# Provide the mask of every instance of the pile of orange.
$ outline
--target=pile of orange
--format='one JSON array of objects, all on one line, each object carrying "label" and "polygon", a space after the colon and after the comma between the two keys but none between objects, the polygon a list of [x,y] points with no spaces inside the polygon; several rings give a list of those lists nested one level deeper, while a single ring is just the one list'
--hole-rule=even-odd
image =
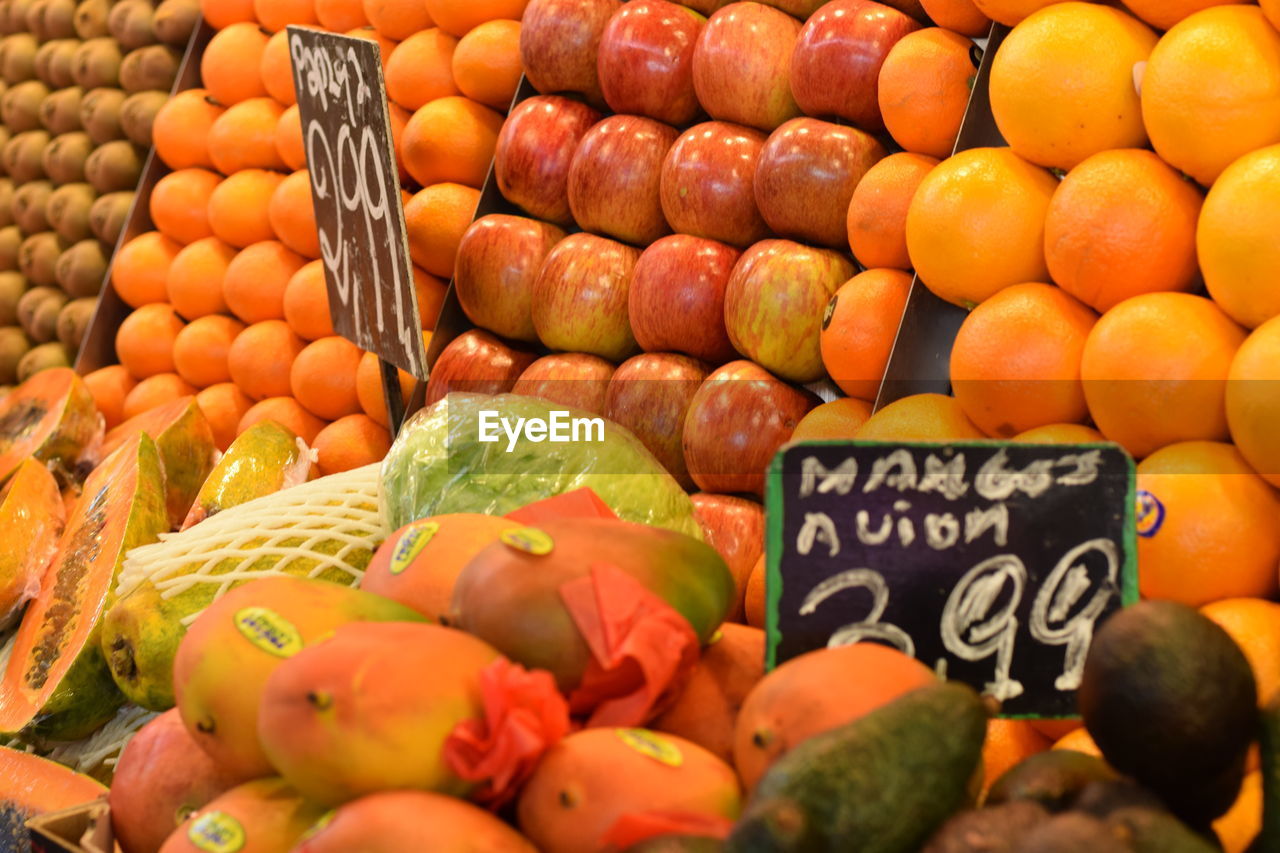
[{"label": "pile of orange", "polygon": [[[317,451],[319,472],[332,473],[381,459],[389,447],[388,420],[378,360],[333,333],[285,27],[295,23],[374,40],[381,48],[389,97],[423,330],[434,328],[461,234],[470,223],[500,126],[520,76],[518,40],[524,0],[347,0],[236,3],[205,0],[204,14],[218,30],[201,59],[202,87],[178,94],[157,115],[154,132],[157,153],[170,169],[149,198],[154,229],[123,246],[114,264],[112,287],[134,311],[121,325],[115,341],[120,363],[86,377],[110,426],[179,397],[195,394],[224,449],[238,433],[265,418],[292,428]],[[411,388],[411,379],[401,373],[402,391]]]}]

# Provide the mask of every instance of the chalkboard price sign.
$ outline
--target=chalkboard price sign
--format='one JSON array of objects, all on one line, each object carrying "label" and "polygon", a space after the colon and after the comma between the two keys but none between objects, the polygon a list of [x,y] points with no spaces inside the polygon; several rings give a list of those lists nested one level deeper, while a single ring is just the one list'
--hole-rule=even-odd
[{"label": "chalkboard price sign", "polygon": [[1005,716],[1065,716],[1075,714],[1075,694],[1095,627],[1137,596],[1133,460],[1115,445],[1043,445],[994,443],[922,444],[817,442],[788,446],[775,457],[768,479],[768,651],[770,667],[816,648],[869,641],[891,645],[915,657],[948,678],[963,681],[999,699]]},{"label": "chalkboard price sign", "polygon": [[335,332],[423,380],[426,376],[426,364],[412,265],[410,259],[379,46],[369,40],[289,26],[289,46],[331,310]]}]

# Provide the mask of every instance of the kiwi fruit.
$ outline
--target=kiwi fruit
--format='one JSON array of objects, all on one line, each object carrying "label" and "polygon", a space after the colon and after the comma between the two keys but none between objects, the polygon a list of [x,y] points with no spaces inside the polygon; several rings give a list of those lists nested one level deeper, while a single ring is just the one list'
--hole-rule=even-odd
[{"label": "kiwi fruit", "polygon": [[54,341],[33,347],[19,362],[17,368],[17,378],[18,382],[24,382],[32,376],[41,371],[54,368],[71,366],[71,356],[60,342]]},{"label": "kiwi fruit", "polygon": [[46,98],[40,106],[40,119],[45,129],[56,136],[82,130],[80,116],[83,91],[79,86],[71,86],[55,92]]},{"label": "kiwi fruit", "polygon": [[[115,245],[128,219],[134,198],[133,191],[120,191],[102,195],[93,205],[90,212],[90,225],[96,237],[106,244]],[[0,250],[4,243],[0,240]],[[4,258],[0,253],[0,261]]]},{"label": "kiwi fruit", "polygon": [[111,36],[116,39],[124,50],[129,51],[155,44],[157,39],[153,24],[155,10],[150,0],[120,0],[111,9],[108,15],[107,24]]},{"label": "kiwi fruit", "polygon": [[55,271],[58,256],[68,247],[54,232],[43,232],[27,238],[20,247],[18,261],[20,270],[27,278],[31,284],[40,287],[55,286],[57,281]]},{"label": "kiwi fruit", "polygon": [[88,183],[69,183],[54,190],[47,199],[45,213],[48,224],[62,239],[69,243],[76,243],[90,237],[92,233],[89,223],[89,213],[98,195]]},{"label": "kiwi fruit", "polygon": [[42,45],[36,54],[36,72],[38,77],[53,89],[60,89],[74,84],[73,66],[76,52],[80,44],[79,40],[73,38],[51,41]]},{"label": "kiwi fruit", "polygon": [[51,90],[45,83],[38,80],[29,80],[8,87],[0,101],[0,118],[12,133],[20,133],[41,128],[40,113],[43,102],[50,96]]},{"label": "kiwi fruit", "polygon": [[23,330],[16,326],[0,327],[0,381],[5,385],[11,385],[17,381],[18,369],[21,359],[31,350],[31,343]]},{"label": "kiwi fruit", "polygon": [[67,295],[57,288],[49,286],[36,286],[28,290],[18,301],[17,310],[19,323],[33,341],[37,343],[42,343],[53,340],[56,335],[56,321],[58,313],[68,300]]},{"label": "kiwi fruit", "polygon": [[97,302],[94,297],[73,300],[64,305],[57,318],[55,332],[57,338],[69,352],[74,353],[78,351],[94,312]]},{"label": "kiwi fruit", "polygon": [[0,272],[0,326],[12,326],[18,322],[17,304],[29,287],[25,278],[20,272],[14,271]]},{"label": "kiwi fruit", "polygon": [[119,75],[121,87],[127,92],[134,93],[152,90],[161,90],[166,93],[171,90],[176,80],[181,60],[181,53],[173,47],[157,44],[135,50],[128,54],[122,62]]},{"label": "kiwi fruit", "polygon": [[76,36],[83,41],[108,36],[109,32],[107,21],[111,6],[110,0],[82,0],[76,8],[73,22]]},{"label": "kiwi fruit", "polygon": [[35,55],[39,46],[36,37],[27,32],[19,32],[4,38],[0,43],[0,76],[10,85],[33,79],[35,75]]},{"label": "kiwi fruit", "polygon": [[76,0],[48,0],[44,8],[43,25],[46,40],[72,39],[76,37],[75,20],[75,15],[77,8]]},{"label": "kiwi fruit", "polygon": [[45,177],[42,162],[44,148],[51,142],[52,137],[48,132],[41,129],[28,131],[13,136],[6,144],[0,153],[6,172],[16,183],[21,184],[39,180]]},{"label": "kiwi fruit", "polygon": [[86,90],[102,87],[114,87],[119,85],[119,72],[123,57],[119,44],[113,38],[105,37],[84,41],[77,50],[74,58],[73,69],[74,82]]},{"label": "kiwi fruit", "polygon": [[152,127],[157,113],[170,99],[165,91],[144,91],[130,96],[124,103],[120,112],[120,125],[129,140],[140,146],[149,147],[152,142]]},{"label": "kiwi fruit", "polygon": [[86,239],[77,243],[61,254],[55,266],[55,274],[58,284],[66,293],[75,298],[95,297],[100,293],[107,272],[108,262],[101,243],[95,239]]},{"label": "kiwi fruit", "polygon": [[12,181],[7,178],[0,178],[0,228],[6,227],[14,223],[12,208],[16,189]]},{"label": "kiwi fruit", "polygon": [[198,0],[164,0],[156,8],[153,20],[153,26],[157,37],[161,42],[182,49],[189,41],[192,33],[199,24],[202,13]]},{"label": "kiwi fruit", "polygon": [[108,193],[136,188],[143,166],[143,158],[138,148],[129,141],[117,140],[100,146],[90,154],[85,165],[85,173],[89,181],[99,193]]},{"label": "kiwi fruit", "polygon": [[52,184],[47,181],[33,181],[16,188],[10,206],[11,216],[14,222],[28,235],[47,230],[49,225],[46,213],[48,202],[53,190]]},{"label": "kiwi fruit", "polygon": [[120,113],[127,96],[124,92],[113,88],[99,88],[85,93],[80,103],[79,117],[82,129],[86,131],[96,145],[102,145],[125,137],[120,122]]},{"label": "kiwi fruit", "polygon": [[18,253],[24,237],[20,227],[16,224],[0,229],[0,271],[10,271],[18,269],[17,262]]},{"label": "kiwi fruit", "polygon": [[58,136],[45,149],[42,162],[46,175],[56,185],[79,183],[85,181],[86,162],[93,149],[93,143],[87,134],[81,131],[77,131]]}]

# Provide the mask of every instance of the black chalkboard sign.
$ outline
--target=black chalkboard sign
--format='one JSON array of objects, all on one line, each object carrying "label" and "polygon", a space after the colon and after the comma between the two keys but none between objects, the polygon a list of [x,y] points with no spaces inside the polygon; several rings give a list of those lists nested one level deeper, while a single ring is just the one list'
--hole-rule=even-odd
[{"label": "black chalkboard sign", "polygon": [[1075,693],[1094,628],[1123,605],[1137,601],[1134,461],[1116,445],[1047,445],[982,442],[943,444],[816,442],[787,446],[774,458],[767,483],[767,643],[769,667],[824,646],[873,641],[897,647],[951,679],[963,681],[1001,700],[1003,716],[1073,716]]},{"label": "black chalkboard sign", "polygon": [[334,330],[357,345],[421,379],[426,379],[426,361],[395,158],[379,46],[369,40],[289,26],[289,44]]}]

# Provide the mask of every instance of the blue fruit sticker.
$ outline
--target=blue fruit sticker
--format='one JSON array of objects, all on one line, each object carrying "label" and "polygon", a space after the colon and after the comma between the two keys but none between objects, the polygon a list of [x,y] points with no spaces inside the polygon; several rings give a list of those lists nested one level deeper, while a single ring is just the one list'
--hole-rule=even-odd
[{"label": "blue fruit sticker", "polygon": [[1162,502],[1151,492],[1144,490],[1139,490],[1136,494],[1136,519],[1137,535],[1146,538],[1154,537],[1159,531],[1165,522],[1166,510]]},{"label": "blue fruit sticker", "polygon": [[235,614],[235,625],[240,632],[251,644],[268,653],[281,658],[288,658],[298,653],[303,647],[303,642],[299,631],[292,623],[270,609],[259,607],[248,607],[240,610]]},{"label": "blue fruit sticker", "polygon": [[405,534],[396,545],[390,564],[389,572],[393,575],[398,575],[404,572],[418,556],[440,529],[439,522],[429,521],[416,526]]},{"label": "blue fruit sticker", "polygon": [[240,822],[230,815],[220,811],[212,811],[200,817],[192,823],[187,832],[188,839],[197,849],[209,853],[235,853],[243,848],[246,842],[246,834]]}]

